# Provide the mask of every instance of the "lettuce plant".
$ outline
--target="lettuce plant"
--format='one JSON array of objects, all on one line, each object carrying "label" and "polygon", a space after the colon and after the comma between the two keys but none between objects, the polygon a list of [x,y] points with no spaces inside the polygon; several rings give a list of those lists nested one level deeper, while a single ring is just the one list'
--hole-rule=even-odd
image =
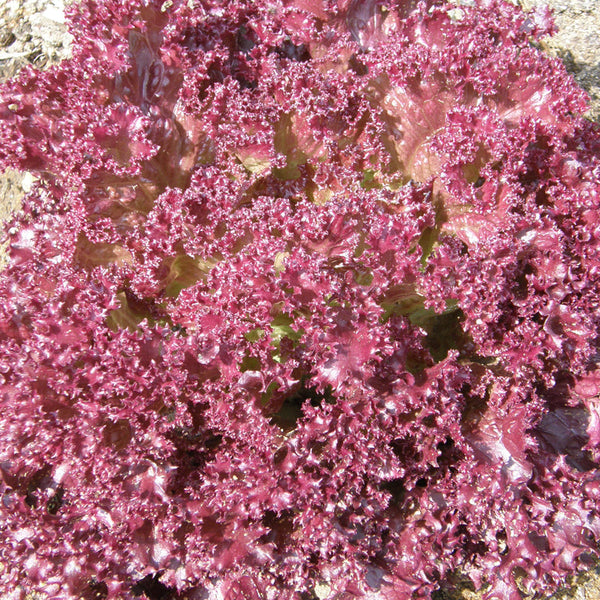
[{"label": "lettuce plant", "polygon": [[523,592],[545,595],[597,558],[600,535],[600,139],[598,127],[582,118],[587,99],[558,61],[540,53],[538,40],[553,29],[546,12],[527,14],[504,0],[446,3],[439,0],[84,0],[70,6],[68,18],[75,41],[72,58],[42,73],[29,68],[0,88],[0,167],[33,172],[39,180],[3,233],[10,262],[0,275],[0,593],[15,600],[34,590],[54,599],[329,599],[403,600],[425,598],[465,577],[490,600],[517,600]]}]

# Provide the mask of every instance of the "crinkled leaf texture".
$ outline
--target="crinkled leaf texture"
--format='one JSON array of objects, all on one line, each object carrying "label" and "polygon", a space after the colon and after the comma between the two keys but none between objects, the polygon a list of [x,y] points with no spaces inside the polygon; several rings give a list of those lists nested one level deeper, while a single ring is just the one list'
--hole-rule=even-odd
[{"label": "crinkled leaf texture", "polygon": [[598,128],[581,117],[587,100],[558,62],[539,53],[536,41],[553,28],[545,13],[526,15],[507,1],[489,0],[456,6],[433,0],[172,0],[84,0],[68,9],[76,45],[71,59],[43,73],[28,69],[0,88],[0,167],[32,171],[39,180],[5,231],[10,263],[0,275],[0,593],[15,600],[34,590],[56,599],[196,598],[304,600],[308,598],[394,600],[428,597],[463,574],[489,600],[547,593],[597,557],[600,538],[600,205],[600,138]]}]

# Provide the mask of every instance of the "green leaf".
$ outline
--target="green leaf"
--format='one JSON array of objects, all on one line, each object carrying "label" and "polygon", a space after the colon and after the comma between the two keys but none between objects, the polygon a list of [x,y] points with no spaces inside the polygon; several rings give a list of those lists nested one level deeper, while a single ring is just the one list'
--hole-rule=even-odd
[{"label": "green leaf", "polygon": [[252,343],[258,341],[264,337],[266,332],[262,329],[258,328],[249,331],[244,334],[245,339],[250,342]]},{"label": "green leaf", "polygon": [[281,341],[285,336],[296,342],[300,340],[303,332],[294,330],[291,326],[293,323],[293,319],[287,315],[283,314],[275,317],[271,323],[271,327],[272,331],[271,338],[274,345],[278,346]]},{"label": "green leaf", "polygon": [[177,297],[181,290],[191,286],[204,277],[211,267],[208,263],[199,259],[191,257],[187,255],[179,255],[172,262],[166,282],[165,294],[169,297]]}]

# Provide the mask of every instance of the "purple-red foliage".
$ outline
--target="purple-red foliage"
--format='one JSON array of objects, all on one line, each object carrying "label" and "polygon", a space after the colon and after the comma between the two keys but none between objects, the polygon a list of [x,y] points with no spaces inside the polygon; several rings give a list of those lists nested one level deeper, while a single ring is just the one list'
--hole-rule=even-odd
[{"label": "purple-red foliage", "polygon": [[504,0],[453,5],[434,0],[172,0],[83,0],[69,8],[74,57],[43,73],[28,69],[0,88],[0,167],[31,171],[40,179],[6,229],[9,263],[0,278],[0,595],[16,599],[35,589],[55,599],[196,598],[307,600],[311,598],[393,600],[420,599],[466,575],[488,600],[518,599],[521,591],[547,593],[597,556],[600,537],[600,201],[600,139],[598,128],[581,117],[587,101],[560,63],[538,51],[537,41],[553,27],[545,13],[526,15]]}]

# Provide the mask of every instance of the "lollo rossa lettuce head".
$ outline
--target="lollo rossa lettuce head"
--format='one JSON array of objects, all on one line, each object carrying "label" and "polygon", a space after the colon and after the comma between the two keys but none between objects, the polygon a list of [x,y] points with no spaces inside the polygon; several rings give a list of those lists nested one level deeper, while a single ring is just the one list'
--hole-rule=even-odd
[{"label": "lollo rossa lettuce head", "polygon": [[489,600],[517,600],[525,593],[548,594],[578,569],[595,563],[600,536],[600,138],[598,126],[582,118],[588,100],[559,62],[539,51],[539,38],[553,30],[548,13],[525,13],[505,0],[440,1],[382,0],[81,0],[68,8],[74,56],[42,73],[30,68],[0,87],[0,167],[32,172],[38,180],[5,230],[8,258],[0,282],[0,596],[21,600],[33,590],[55,600],[179,599],[266,600],[425,599],[465,578]]}]

